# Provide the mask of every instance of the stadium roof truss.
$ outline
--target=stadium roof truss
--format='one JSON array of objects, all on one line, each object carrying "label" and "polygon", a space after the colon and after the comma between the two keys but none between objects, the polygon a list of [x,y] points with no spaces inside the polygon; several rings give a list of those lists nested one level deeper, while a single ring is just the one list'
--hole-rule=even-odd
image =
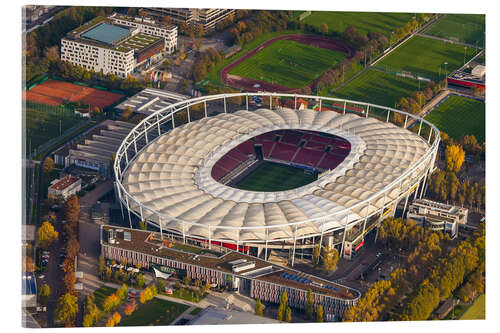
[{"label": "stadium roof truss", "polygon": [[[422,195],[426,181],[432,170],[440,140],[439,131],[427,121],[414,115],[391,108],[360,102],[326,97],[275,93],[235,93],[200,97],[175,103],[148,116],[129,133],[118,149],[114,165],[117,193],[123,208],[140,218],[160,228],[187,237],[203,238],[209,241],[220,241],[238,244],[265,244],[284,241],[295,249],[296,240],[319,236],[338,230],[343,230],[342,250],[344,246],[346,231],[358,225],[364,234],[368,218],[383,216],[387,209],[414,191]],[[280,192],[253,192],[236,189],[218,182],[211,177],[210,171],[215,162],[239,144],[262,133],[280,129],[299,129],[319,131],[342,137],[351,143],[351,151],[339,166],[314,182],[296,189]],[[274,97],[294,99],[296,104],[298,98],[318,101],[321,110],[321,103],[341,105],[339,112],[329,111],[297,110],[271,106]],[[256,95],[270,99],[270,108],[249,111],[248,99]],[[227,113],[226,99],[237,96],[246,100],[246,108],[232,113]],[[204,118],[190,122],[189,108],[200,103],[204,106]],[[224,102],[224,113],[208,112],[207,102]],[[174,114],[187,112],[187,123],[176,127]],[[405,121],[401,127],[389,121],[393,113],[400,114]],[[409,123],[416,127],[415,133],[407,129]],[[422,127],[427,126],[428,134],[424,137]],[[348,110],[358,110],[356,115]]]}]

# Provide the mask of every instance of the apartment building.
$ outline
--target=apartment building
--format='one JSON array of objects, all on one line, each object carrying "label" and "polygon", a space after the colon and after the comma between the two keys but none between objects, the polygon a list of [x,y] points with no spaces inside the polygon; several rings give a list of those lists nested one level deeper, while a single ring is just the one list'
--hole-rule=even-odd
[{"label": "apartment building", "polygon": [[201,24],[205,32],[212,32],[215,28],[217,24],[225,19],[230,15],[235,13],[236,9],[211,9],[189,8],[164,8],[152,7],[143,9],[151,15],[158,17],[168,16],[171,17],[173,22],[177,24],[188,23],[186,24],[192,25]]},{"label": "apartment building", "polygon": [[147,62],[150,62],[161,56],[161,52],[165,49],[165,38],[158,36],[149,34],[142,32],[140,27],[127,26],[114,23],[112,19],[101,17],[97,17],[78,28],[73,30],[61,39],[61,60],[67,61],[75,65],[84,67],[88,70],[92,70],[106,74],[111,73],[125,79],[135,68]]},{"label": "apartment building", "polygon": [[143,17],[132,17],[115,13],[109,17],[114,23],[119,25],[131,27],[139,29],[139,32],[148,35],[160,37],[164,38],[164,51],[168,54],[172,54],[177,48],[177,40],[178,30],[177,26],[173,25],[166,25],[158,21],[149,18]]}]

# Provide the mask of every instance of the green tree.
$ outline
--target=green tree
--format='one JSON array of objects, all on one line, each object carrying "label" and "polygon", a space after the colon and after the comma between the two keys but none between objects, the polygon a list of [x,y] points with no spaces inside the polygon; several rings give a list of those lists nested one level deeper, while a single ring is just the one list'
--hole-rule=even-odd
[{"label": "green tree", "polygon": [[99,315],[100,311],[95,303],[95,297],[93,293],[87,296],[85,302],[85,307],[83,321],[83,326],[86,327],[91,327],[96,322]]},{"label": "green tree", "polygon": [[147,222],[143,220],[141,221],[139,221],[139,228],[142,230],[147,230]]},{"label": "green tree", "polygon": [[322,305],[318,305],[317,307],[316,314],[316,321],[319,322],[323,322],[324,320],[323,306]]},{"label": "green tree", "polygon": [[306,315],[308,319],[312,320],[314,316],[314,297],[313,293],[311,289],[308,289],[306,297]]},{"label": "green tree", "polygon": [[335,270],[336,267],[338,262],[339,256],[338,252],[335,248],[331,247],[323,247],[323,269],[327,271],[331,271]]},{"label": "green tree", "polygon": [[162,293],[160,292],[165,292],[166,285],[166,281],[163,279],[159,278],[157,282],[157,287],[159,292]]},{"label": "green tree", "polygon": [[127,298],[128,294],[128,289],[126,285],[127,284],[122,284],[122,286],[121,288],[117,290],[117,295],[120,300],[120,302],[124,302]]},{"label": "green tree", "polygon": [[58,237],[58,232],[56,231],[51,223],[47,221],[44,221],[38,231],[37,235],[38,237],[38,242],[39,246],[43,249],[47,249],[53,242],[57,241]]},{"label": "green tree", "polygon": [[136,283],[138,288],[142,288],[145,284],[145,280],[143,274],[141,274],[139,273],[136,278]]},{"label": "green tree", "polygon": [[279,308],[278,309],[277,320],[282,321],[283,321],[286,314],[285,312],[287,307],[288,307],[288,299],[287,292],[285,291],[283,291],[281,295]]},{"label": "green tree", "polygon": [[38,294],[40,303],[45,306],[46,305],[47,305],[50,295],[51,292],[50,287],[48,284],[42,284],[38,290]]},{"label": "green tree", "polygon": [[78,311],[77,297],[69,293],[66,293],[59,297],[56,307],[54,315],[55,315],[55,319],[65,324],[66,327],[72,327]]},{"label": "green tree", "polygon": [[259,298],[256,302],[255,309],[255,315],[262,316],[263,316],[263,305]]},{"label": "green tree", "polygon": [[312,256],[312,264],[316,266],[317,265],[319,264],[320,255],[321,251],[321,248],[319,244],[316,244],[313,249]]},{"label": "green tree", "polygon": [[289,323],[291,322],[292,316],[292,312],[290,307],[288,306],[287,305],[285,312],[285,321]]},{"label": "green tree", "polygon": [[98,273],[101,279],[106,267],[105,264],[105,260],[103,255],[101,255],[99,256],[98,267]]},{"label": "green tree", "polygon": [[190,280],[189,276],[186,275],[183,279],[183,281],[184,285],[189,286],[191,281],[191,278]]}]

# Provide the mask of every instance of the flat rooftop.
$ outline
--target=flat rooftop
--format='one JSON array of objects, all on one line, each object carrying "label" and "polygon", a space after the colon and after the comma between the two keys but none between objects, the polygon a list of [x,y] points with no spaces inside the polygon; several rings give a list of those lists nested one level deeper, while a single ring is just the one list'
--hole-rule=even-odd
[{"label": "flat rooftop", "polygon": [[246,324],[250,323],[255,324],[270,324],[279,323],[279,321],[261,316],[257,316],[251,313],[231,310],[227,310],[219,309],[212,307],[207,307],[188,323],[188,325],[218,325],[241,324]]},{"label": "flat rooftop", "polygon": [[[123,249],[136,251],[142,253],[170,259],[211,269],[215,269],[223,272],[261,281],[276,283],[293,288],[305,290],[311,289],[314,292],[342,299],[354,299],[358,296],[356,291],[341,285],[314,276],[272,263],[256,257],[233,251],[218,256],[214,255],[206,255],[193,253],[172,248],[163,247],[159,241],[154,241],[159,239],[159,233],[133,229],[103,225],[102,244]],[[109,230],[115,230],[120,229],[131,233],[131,237],[130,241],[124,240],[123,233],[117,232],[115,236],[115,244],[108,243],[107,234]],[[235,261],[243,261],[255,263],[254,267],[234,273],[232,270]]]},{"label": "flat rooftop", "polygon": [[90,39],[104,43],[113,45],[124,38],[130,34],[130,30],[126,28],[104,22],[92,28],[81,35],[82,37]]},{"label": "flat rooftop", "polygon": [[60,191],[65,189],[79,180],[79,178],[78,177],[68,176],[63,178],[62,178],[58,181],[49,187],[54,190]]},{"label": "flat rooftop", "polygon": [[188,96],[179,94],[175,92],[152,88],[146,88],[116,106],[116,109],[123,110],[127,107],[131,108],[133,112],[142,114],[149,115],[157,111],[170,105],[191,98]]}]

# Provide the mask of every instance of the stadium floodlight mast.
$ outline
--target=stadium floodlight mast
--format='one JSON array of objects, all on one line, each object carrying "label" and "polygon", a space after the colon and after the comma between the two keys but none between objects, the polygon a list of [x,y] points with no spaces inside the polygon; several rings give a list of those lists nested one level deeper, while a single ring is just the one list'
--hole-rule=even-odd
[{"label": "stadium floodlight mast", "polygon": [[[439,130],[425,119],[397,109],[368,103],[330,97],[266,92],[246,92],[203,96],[178,102],[163,108],[149,115],[132,129],[119,146],[113,166],[115,177],[115,186],[120,205],[127,210],[129,221],[132,226],[131,214],[146,220],[151,225],[161,228],[161,238],[167,232],[182,238],[183,242],[194,237],[204,239],[210,247],[215,242],[235,243],[238,247],[243,245],[256,247],[261,250],[278,246],[294,250],[298,241],[311,240],[315,244],[329,234],[334,236],[336,232],[346,232],[357,226],[368,231],[377,229],[385,215],[401,200],[414,193],[419,196],[414,189],[421,186],[420,197],[424,194],[427,181],[433,168],[440,140]],[[415,125],[419,126],[419,133],[410,134],[421,138],[426,145],[421,154],[389,183],[384,183],[375,191],[370,192],[367,196],[333,210],[325,210],[321,215],[303,220],[288,221],[270,225],[207,225],[174,216],[165,211],[159,211],[138,199],[135,195],[128,192],[129,188],[125,184],[128,169],[136,161],[137,157],[159,138],[168,133],[174,128],[174,117],[176,113],[182,114],[194,105],[215,101],[224,103],[224,109],[226,109],[227,98],[259,96],[263,98],[281,98],[313,100],[331,104],[342,105],[350,112],[338,112],[335,117],[354,117],[353,113],[360,109],[387,111],[387,115],[399,113],[405,120],[405,125],[396,123],[388,127],[396,126],[402,128],[410,127]],[[357,114],[362,118],[372,117],[383,124],[387,123],[378,118],[380,114],[376,112]],[[341,245],[343,250],[347,240],[353,244],[358,240],[364,239],[365,234],[353,234],[354,239],[344,239]],[[240,238],[241,231],[265,235],[260,238]],[[297,230],[306,225],[316,226],[308,232],[299,234]],[[349,133],[338,126],[339,135],[354,135],[355,128],[350,129]],[[282,228],[290,228],[295,231],[291,234],[275,233]],[[205,118],[216,116],[221,112],[205,112]],[[428,134],[420,131],[422,124],[427,125],[430,130]],[[196,227],[196,234],[190,234],[191,227]],[[168,221],[178,226],[173,228],[165,223]],[[330,224],[335,221],[343,221],[340,225]],[[365,223],[370,218],[374,218],[373,222]],[[352,218],[345,219],[346,214]],[[193,122],[199,120],[188,119]]]}]

